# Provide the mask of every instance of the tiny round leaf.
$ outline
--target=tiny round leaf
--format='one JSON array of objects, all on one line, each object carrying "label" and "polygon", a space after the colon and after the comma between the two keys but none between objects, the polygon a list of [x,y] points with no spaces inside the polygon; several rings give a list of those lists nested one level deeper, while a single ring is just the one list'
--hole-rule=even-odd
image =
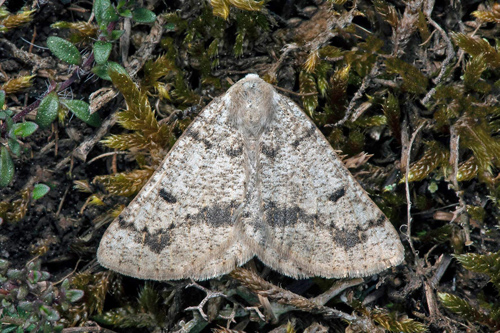
[{"label": "tiny round leaf", "polygon": [[113,40],[117,40],[123,35],[125,31],[123,30],[113,30],[111,33],[110,39]]},{"label": "tiny round leaf", "polygon": [[93,73],[96,75],[100,78],[106,80],[111,81],[111,79],[109,75],[108,74],[108,63],[106,63],[102,65],[97,65],[92,68],[91,71]]},{"label": "tiny round leaf", "polygon": [[4,270],[8,268],[10,266],[10,262],[4,259],[0,259],[0,270]]},{"label": "tiny round leaf", "polygon": [[97,65],[93,67],[91,71],[99,77],[105,80],[112,81],[111,76],[110,78],[109,72],[112,71],[125,75],[128,77],[129,75],[125,68],[124,68],[116,62],[109,61],[102,65]]},{"label": "tiny round leaf", "polygon": [[27,137],[34,133],[38,128],[39,127],[36,123],[27,121],[29,122],[19,123],[17,123],[13,125],[13,130],[15,136],[22,137],[22,138]]},{"label": "tiny round leaf", "polygon": [[18,307],[19,309],[24,311],[31,312],[33,311],[33,303],[31,302],[25,301],[21,301],[23,302],[19,302]]},{"label": "tiny round leaf", "polygon": [[82,59],[81,55],[77,48],[70,42],[62,38],[54,36],[50,36],[47,40],[47,45],[53,54],[60,59],[70,64],[77,65],[81,63]]},{"label": "tiny round leaf", "polygon": [[20,155],[21,147],[18,141],[17,142],[17,138],[9,138],[8,140],[8,144],[11,151],[15,156],[19,156]]},{"label": "tiny round leaf", "polygon": [[51,321],[56,321],[60,319],[60,315],[59,315],[58,311],[47,305],[44,304],[39,307],[39,309],[40,313],[47,318],[46,319],[46,320]]},{"label": "tiny round leaf", "polygon": [[101,120],[97,113],[90,114],[89,104],[83,101],[79,100],[63,100],[62,102],[64,106],[65,106],[72,112],[80,119],[90,125],[96,127],[100,126]]},{"label": "tiny round leaf", "polygon": [[137,8],[132,12],[133,16],[133,20],[134,20],[139,23],[153,23],[156,19],[156,15],[151,11],[145,8]]},{"label": "tiny round leaf", "polygon": [[124,10],[120,10],[119,13],[120,16],[128,18],[132,18],[133,17],[132,15],[132,11],[129,9],[122,9]]},{"label": "tiny round leaf", "polygon": [[50,191],[50,187],[44,184],[40,183],[41,184],[36,184],[33,189],[32,196],[33,200],[37,200],[43,197],[44,196]]},{"label": "tiny round leaf", "polygon": [[110,0],[96,0],[94,1],[93,10],[94,14],[97,21],[99,25],[104,24],[105,26],[108,22],[105,21],[106,17],[106,13],[111,5],[111,4]]},{"label": "tiny round leaf", "polygon": [[75,289],[71,289],[66,292],[66,296],[69,302],[73,303],[79,301],[84,296],[84,292],[81,290]]},{"label": "tiny round leaf", "polygon": [[112,45],[110,42],[98,41],[93,45],[94,56],[95,60],[98,64],[104,64],[108,59],[110,55],[112,49]]},{"label": "tiny round leaf", "polygon": [[10,183],[13,178],[14,172],[15,167],[11,157],[6,147],[2,147],[1,149],[0,158],[0,187],[5,187]]},{"label": "tiny round leaf", "polygon": [[36,118],[36,122],[40,127],[44,128],[49,126],[57,117],[59,106],[59,98],[55,92],[52,92],[46,96],[41,102],[37,112]]},{"label": "tiny round leaf", "polygon": [[125,68],[122,67],[122,66],[115,62],[110,62],[112,61],[108,62],[108,74],[110,70],[111,70],[124,75],[129,76],[129,75]]}]

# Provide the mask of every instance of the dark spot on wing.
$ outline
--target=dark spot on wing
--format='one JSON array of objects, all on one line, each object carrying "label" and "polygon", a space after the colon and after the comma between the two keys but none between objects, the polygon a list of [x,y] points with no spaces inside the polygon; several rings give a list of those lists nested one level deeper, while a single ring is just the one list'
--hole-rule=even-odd
[{"label": "dark spot on wing", "polygon": [[202,141],[204,144],[207,150],[211,148],[212,147],[212,143],[206,139],[203,139]]},{"label": "dark spot on wing", "polygon": [[374,219],[368,221],[367,225],[367,229],[375,228],[376,227],[380,227],[384,225],[385,224],[386,218],[384,215],[380,215],[376,220]]},{"label": "dark spot on wing", "polygon": [[304,210],[297,206],[286,207],[282,208],[277,206],[275,202],[270,201],[264,204],[264,219],[266,223],[273,227],[277,227],[292,226],[299,222],[308,223],[312,223],[317,218],[317,214],[307,214]]},{"label": "dark spot on wing", "polygon": [[348,250],[352,248],[362,242],[362,237],[360,237],[360,231],[358,230],[353,231],[343,230],[333,230],[332,233],[333,231],[334,240],[336,244],[342,247],[346,250]]},{"label": "dark spot on wing", "polygon": [[276,157],[277,153],[277,149],[275,149],[264,144],[262,144],[261,147],[261,152],[268,157],[272,159],[273,159]]},{"label": "dark spot on wing", "polygon": [[[156,230],[154,233],[150,233],[145,227],[142,232],[145,233],[144,240],[144,244],[153,252],[157,254],[161,253],[165,247],[167,247],[170,243],[170,234],[167,230],[163,229]],[[172,229],[171,227],[168,228]]]},{"label": "dark spot on wing", "polygon": [[210,149],[212,146],[212,144],[208,139],[201,136],[199,131],[198,131],[191,128],[186,132],[186,135],[196,141],[201,142],[204,144],[206,149]]},{"label": "dark spot on wing", "polygon": [[306,133],[299,138],[292,142],[292,146],[295,148],[297,148],[303,140],[304,140],[312,136],[315,132],[316,128],[313,126],[309,128]]},{"label": "dark spot on wing", "polygon": [[273,202],[268,202],[268,203],[264,205],[264,217],[267,223],[272,226],[282,226],[286,225],[286,215],[285,210],[277,208],[276,204]]},{"label": "dark spot on wing", "polygon": [[316,129],[316,128],[317,127],[314,126],[310,127],[306,133],[305,137],[309,137],[313,135],[315,133]]},{"label": "dark spot on wing", "polygon": [[127,227],[128,223],[127,222],[126,223],[124,219],[120,214],[118,217],[118,223],[120,227],[120,228],[124,229],[123,228]]},{"label": "dark spot on wing", "polygon": [[223,207],[216,205],[211,207],[207,207],[202,210],[205,215],[207,223],[212,226],[217,227],[224,225],[227,225],[231,223],[231,212],[227,207]]},{"label": "dark spot on wing", "polygon": [[128,229],[135,230],[135,226],[134,226],[133,222],[126,222],[124,218],[123,218],[122,215],[118,216],[118,225],[120,229]]},{"label": "dark spot on wing", "polygon": [[199,132],[192,127],[191,127],[185,131],[185,135],[192,138],[196,141],[200,140],[199,139]]},{"label": "dark spot on wing", "polygon": [[340,199],[345,195],[345,189],[343,186],[342,188],[337,190],[329,196],[328,200],[335,203],[336,202]]},{"label": "dark spot on wing", "polygon": [[243,152],[243,150],[242,146],[238,146],[240,147],[230,147],[226,149],[226,154],[231,157],[236,157],[240,156]]},{"label": "dark spot on wing", "polygon": [[123,229],[127,229],[132,230],[130,234],[134,236],[136,243],[143,244],[148,247],[151,251],[158,254],[162,252],[162,250],[170,244],[171,230],[175,228],[175,224],[170,224],[166,229],[162,228],[157,230],[153,233],[149,231],[147,227],[145,227],[141,230],[138,230],[134,224],[135,223],[126,223],[124,219],[119,215],[118,220],[119,227]]},{"label": "dark spot on wing", "polygon": [[163,188],[159,190],[159,193],[160,197],[166,201],[167,203],[171,203],[172,204],[177,202],[177,200],[174,195]]},{"label": "dark spot on wing", "polygon": [[359,238],[361,243],[364,243],[367,239],[367,234],[364,229],[360,226],[359,225],[355,227],[356,231],[356,232]]},{"label": "dark spot on wing", "polygon": [[224,226],[232,224],[232,217],[234,210],[236,206],[236,202],[232,202],[229,204],[215,204],[212,206],[207,206],[202,209],[200,213],[195,216],[194,219],[199,222],[205,222],[211,226],[216,227]]}]

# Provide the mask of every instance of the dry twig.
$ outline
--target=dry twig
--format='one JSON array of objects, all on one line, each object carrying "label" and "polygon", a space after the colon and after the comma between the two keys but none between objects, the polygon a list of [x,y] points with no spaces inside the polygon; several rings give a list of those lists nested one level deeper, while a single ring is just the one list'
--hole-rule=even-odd
[{"label": "dry twig", "polygon": [[[437,24],[431,17],[435,2],[435,0],[426,0],[424,7],[424,13],[428,21],[440,34],[445,41],[447,48],[447,52],[446,57],[441,64],[441,69],[439,74],[434,80],[435,85],[438,85],[441,81],[447,69],[447,67],[451,61],[455,56],[455,52],[451,40],[447,34],[442,27]],[[432,88],[421,101],[422,105],[426,105],[435,93],[437,88]]]},{"label": "dry twig", "polygon": [[[332,317],[344,319],[352,324],[369,332],[374,332],[378,330],[371,320],[363,317],[360,317],[355,314],[348,314],[343,312],[323,305],[318,303],[313,299],[311,300],[284,289],[276,286],[266,281],[256,274],[248,270],[241,268],[236,268],[230,275],[237,280],[243,285],[255,293],[267,297],[274,299],[279,303],[292,306],[298,310],[307,312],[320,314],[326,317]],[[326,297],[321,297],[316,300],[321,302],[326,300]]]},{"label": "dry twig", "polygon": [[403,149],[407,148],[406,149],[407,157],[405,165],[406,169],[405,174],[405,188],[407,203],[407,227],[406,234],[410,247],[415,258],[415,264],[418,257],[418,253],[415,249],[411,235],[411,222],[412,224],[411,209],[412,204],[411,202],[411,198],[408,179],[410,167],[410,160],[411,150],[414,142],[419,132],[427,122],[423,121],[417,128],[413,134],[406,148],[404,140]]}]

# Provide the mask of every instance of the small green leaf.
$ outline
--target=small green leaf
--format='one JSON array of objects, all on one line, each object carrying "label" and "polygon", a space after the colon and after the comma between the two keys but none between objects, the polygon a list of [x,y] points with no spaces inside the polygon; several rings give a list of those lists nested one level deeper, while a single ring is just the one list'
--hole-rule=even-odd
[{"label": "small green leaf", "polygon": [[81,290],[75,289],[71,289],[73,290],[69,290],[66,292],[66,296],[69,301],[69,302],[73,303],[79,301],[84,296],[84,292]]},{"label": "small green leaf", "polygon": [[45,316],[48,321],[56,321],[60,319],[60,315],[59,314],[56,310],[51,307],[47,305],[43,304],[44,305],[41,305],[39,309],[41,314]]},{"label": "small green leaf", "polygon": [[153,23],[156,19],[156,15],[151,11],[145,8],[137,8],[132,12],[134,20],[139,23]]},{"label": "small green leaf", "polygon": [[7,269],[10,266],[10,262],[4,259],[0,259],[0,271]]},{"label": "small green leaf", "polygon": [[101,24],[103,15],[104,13],[111,4],[109,0],[94,0],[93,10],[95,18],[98,24]]},{"label": "small green leaf", "polygon": [[4,108],[3,107],[5,103],[5,92],[4,90],[0,90],[0,110]]},{"label": "small green leaf", "polygon": [[43,197],[44,196],[50,191],[50,187],[44,184],[40,183],[41,184],[36,184],[33,189],[32,196],[33,200],[37,200]]},{"label": "small green leaf", "polygon": [[0,120],[2,120],[7,119],[7,118],[12,116],[13,115],[13,111],[9,109],[5,110],[0,111]]},{"label": "small green leaf", "polygon": [[[51,304],[54,301],[55,295],[53,288],[53,285],[50,284],[49,286],[44,292],[41,296],[41,300],[47,304]],[[39,280],[42,281],[44,280]]]},{"label": "small green leaf", "polygon": [[[10,132],[14,124],[14,123],[11,117],[9,116],[7,116],[5,120],[6,125],[8,133],[9,132]],[[7,111],[7,115],[9,114]],[[6,110],[9,111],[11,110]]]},{"label": "small green leaf", "polygon": [[119,0],[117,5],[116,8],[117,10],[121,10],[121,8],[127,4],[127,0]]},{"label": "small green leaf", "polygon": [[10,183],[13,178],[14,172],[14,164],[10,155],[6,147],[2,147],[1,149],[0,164],[0,187],[5,187]]},{"label": "small green leaf", "polygon": [[112,70],[120,74],[122,74],[128,76],[130,76],[129,75],[125,68],[122,67],[122,66],[115,62],[110,62],[112,61],[108,62],[108,74],[110,70]]},{"label": "small green leaf", "polygon": [[24,311],[31,312],[33,311],[33,303],[31,302],[25,301],[21,301],[23,302],[19,302],[18,309],[20,309]]},{"label": "small green leaf", "polygon": [[50,273],[49,273],[45,271],[41,271],[40,274],[41,272],[41,278],[40,276],[39,281],[44,281],[48,280],[51,276]]},{"label": "small green leaf", "polygon": [[61,285],[61,290],[65,291],[66,290],[70,287],[70,284],[68,279],[67,278],[65,279],[64,280]]},{"label": "small green leaf", "polygon": [[15,269],[9,269],[7,272],[7,277],[14,280],[19,280],[24,278],[24,272],[23,270]]},{"label": "small green leaf", "polygon": [[118,16],[114,7],[113,6],[109,6],[104,15],[104,19],[107,24],[108,24],[111,22],[115,22],[119,20],[119,16]]},{"label": "small green leaf", "polygon": [[126,70],[116,62],[108,61],[108,62],[102,65],[98,65],[93,67],[91,71],[96,75],[102,79],[106,80],[111,81],[111,77],[109,75],[109,70],[113,70],[119,73],[124,74],[128,76],[128,74]]},{"label": "small green leaf", "polygon": [[28,270],[40,270],[40,265],[38,261],[31,261],[26,265],[28,266],[26,266]]},{"label": "small green leaf", "polygon": [[128,18],[132,18],[133,17],[132,12],[130,9],[122,9],[124,10],[120,10],[119,13],[120,16]]},{"label": "small green leaf", "polygon": [[21,285],[18,290],[17,292],[17,296],[16,297],[18,300],[22,300],[26,298],[26,297],[29,293],[28,287],[26,286]]},{"label": "small green leaf", "polygon": [[165,31],[170,32],[174,32],[176,30],[176,26],[175,23],[171,22],[169,23],[167,23],[164,27]]},{"label": "small green leaf", "polygon": [[54,36],[50,36],[47,40],[47,45],[53,54],[60,59],[70,64],[77,65],[81,63],[82,59],[81,55],[77,48],[70,42],[66,40],[59,37]]},{"label": "small green leaf", "polygon": [[113,30],[111,33],[110,39],[113,40],[117,40],[124,34],[124,30]]},{"label": "small green leaf", "polygon": [[101,29],[106,29],[107,25],[111,22],[116,21],[118,18],[114,9],[109,0],[95,0],[94,3],[93,9],[95,17]]},{"label": "small green leaf", "polygon": [[110,55],[112,48],[112,44],[109,42],[101,41],[97,41],[93,46],[94,57],[96,62],[99,64],[104,64],[108,59]]},{"label": "small green leaf", "polygon": [[18,141],[17,142],[17,138],[13,137],[15,138],[9,138],[8,141],[9,148],[11,151],[15,156],[19,156],[20,154],[21,147]]},{"label": "small green leaf", "polygon": [[43,274],[39,271],[35,271],[30,271],[28,275],[28,281],[33,284],[36,283],[37,283],[42,280],[40,279],[42,275]]},{"label": "small green leaf", "polygon": [[79,100],[62,100],[62,104],[68,108],[72,112],[80,119],[90,125],[96,127],[100,126],[101,120],[97,113],[90,114],[89,104],[83,101]]},{"label": "small green leaf", "polygon": [[59,99],[56,92],[52,92],[46,96],[41,102],[37,112],[36,118],[36,122],[40,127],[44,128],[49,126],[57,117],[59,106]]},{"label": "small green leaf", "polygon": [[111,81],[111,79],[109,75],[108,74],[108,63],[106,63],[102,65],[97,65],[92,68],[91,71],[93,73],[103,80],[106,80]]},{"label": "small green leaf", "polygon": [[13,125],[13,132],[16,136],[24,138],[29,136],[35,132],[38,128],[38,126],[36,123],[27,121],[28,122],[21,123],[17,123]]}]

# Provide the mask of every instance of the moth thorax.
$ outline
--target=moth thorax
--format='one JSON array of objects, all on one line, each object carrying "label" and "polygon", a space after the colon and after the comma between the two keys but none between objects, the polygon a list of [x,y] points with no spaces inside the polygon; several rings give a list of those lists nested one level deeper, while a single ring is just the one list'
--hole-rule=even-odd
[{"label": "moth thorax", "polygon": [[272,86],[267,83],[256,76],[252,76],[240,81],[232,87],[228,105],[231,122],[245,135],[257,138],[262,134],[272,121],[276,109],[275,92]]}]

